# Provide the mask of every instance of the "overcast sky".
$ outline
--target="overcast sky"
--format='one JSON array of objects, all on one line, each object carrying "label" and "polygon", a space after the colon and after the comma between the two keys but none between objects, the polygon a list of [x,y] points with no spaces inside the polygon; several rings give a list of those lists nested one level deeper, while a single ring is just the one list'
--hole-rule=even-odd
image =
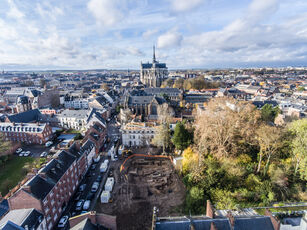
[{"label": "overcast sky", "polygon": [[127,68],[134,69],[139,67],[141,61],[146,62],[152,60],[152,45],[157,44],[157,59],[162,62],[166,62],[169,68],[215,68],[238,67],[279,66],[307,66],[307,0],[48,0],[0,0],[0,68],[6,70],[39,69],[60,69]]}]

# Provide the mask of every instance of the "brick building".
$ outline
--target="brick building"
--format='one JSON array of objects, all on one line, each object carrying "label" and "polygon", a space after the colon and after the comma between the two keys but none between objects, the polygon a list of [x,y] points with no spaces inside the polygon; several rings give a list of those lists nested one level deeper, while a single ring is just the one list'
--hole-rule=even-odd
[{"label": "brick building", "polygon": [[23,142],[29,144],[33,143],[38,144],[43,144],[45,143],[52,138],[52,129],[48,124],[30,123],[15,123],[8,122],[4,123],[0,123],[0,132],[3,133],[7,141],[8,140],[18,142]]},{"label": "brick building", "polygon": [[87,169],[86,156],[85,151],[61,151],[56,154],[54,159],[53,159],[43,168],[28,181],[15,193],[8,199],[10,208],[11,210],[27,208],[34,208],[41,212],[46,220],[47,230],[52,229],[58,221],[71,197],[74,193]]},{"label": "brick building", "polygon": [[98,154],[101,150],[106,140],[107,131],[106,126],[104,126],[100,123],[99,122],[95,122],[87,131],[84,139],[89,140],[90,140],[95,144],[96,154]]}]

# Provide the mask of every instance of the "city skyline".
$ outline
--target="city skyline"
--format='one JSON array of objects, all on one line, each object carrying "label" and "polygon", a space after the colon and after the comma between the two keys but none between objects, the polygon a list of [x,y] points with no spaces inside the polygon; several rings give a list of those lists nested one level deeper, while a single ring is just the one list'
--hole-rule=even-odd
[{"label": "city skyline", "polygon": [[224,0],[192,0],[188,2],[184,0],[135,1],[129,0],[114,0],[64,1],[32,1],[2,0],[0,12],[0,68],[6,70],[84,69],[138,69],[141,62],[151,61],[153,44],[157,45],[157,60],[166,62],[170,69],[195,68],[215,68],[304,66],[307,61],[307,2],[302,0],[289,1],[281,0],[236,0],[231,2]]}]

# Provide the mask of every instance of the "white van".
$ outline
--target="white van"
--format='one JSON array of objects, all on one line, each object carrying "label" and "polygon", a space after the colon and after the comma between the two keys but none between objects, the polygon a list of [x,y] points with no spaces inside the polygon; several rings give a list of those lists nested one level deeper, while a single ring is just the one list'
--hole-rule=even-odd
[{"label": "white van", "polygon": [[52,141],[49,141],[45,143],[46,148],[47,147],[49,147],[54,143]]}]

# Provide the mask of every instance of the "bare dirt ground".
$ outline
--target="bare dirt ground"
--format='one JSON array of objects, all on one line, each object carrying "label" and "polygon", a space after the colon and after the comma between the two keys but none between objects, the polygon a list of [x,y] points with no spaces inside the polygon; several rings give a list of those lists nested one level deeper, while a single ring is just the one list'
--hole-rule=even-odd
[{"label": "bare dirt ground", "polygon": [[[125,165],[125,168],[121,173],[119,169],[114,169],[115,185],[112,194],[112,203],[102,204],[98,201],[96,207],[96,212],[109,214],[117,216],[117,225],[119,230],[123,229],[127,230],[142,229],[151,229],[152,214],[153,208],[155,205],[159,210],[158,216],[168,216],[177,215],[180,213],[176,213],[176,207],[180,206],[184,201],[185,193],[185,188],[178,175],[177,175],[171,162],[168,158],[153,158],[135,157],[128,160]],[[118,162],[118,168],[122,162]]]}]

